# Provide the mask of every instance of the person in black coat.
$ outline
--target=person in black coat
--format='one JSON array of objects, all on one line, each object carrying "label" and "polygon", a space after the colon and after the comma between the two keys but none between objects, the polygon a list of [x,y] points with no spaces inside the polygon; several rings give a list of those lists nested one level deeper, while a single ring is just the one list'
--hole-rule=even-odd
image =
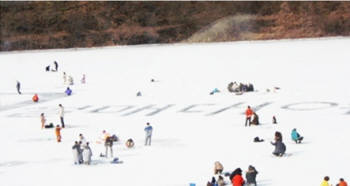
[{"label": "person in black coat", "polygon": [[21,85],[19,81],[17,81],[16,86],[16,87],[18,94],[22,94],[21,93],[20,89]]},{"label": "person in black coat", "polygon": [[249,165],[247,173],[246,171],[246,175],[247,185],[250,186],[254,186],[258,185],[256,183],[256,176],[258,173],[255,168],[256,167],[254,167],[250,165]]},{"label": "person in black coat", "polygon": [[58,71],[58,63],[55,61],[54,60],[55,71]]}]

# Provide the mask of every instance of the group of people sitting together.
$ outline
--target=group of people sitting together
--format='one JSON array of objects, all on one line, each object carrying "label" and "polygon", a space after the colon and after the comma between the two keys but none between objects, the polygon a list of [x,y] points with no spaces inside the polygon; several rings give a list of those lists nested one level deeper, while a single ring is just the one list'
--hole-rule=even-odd
[{"label": "group of people sitting together", "polygon": [[229,92],[233,93],[237,93],[252,92],[254,91],[254,86],[250,83],[246,84],[240,83],[239,84],[235,81],[236,82],[231,82],[229,83],[227,88]]},{"label": "group of people sitting together", "polygon": [[233,172],[227,172],[223,173],[223,165],[218,161],[217,160],[214,164],[214,175],[211,180],[207,182],[207,186],[222,186],[226,185],[231,184],[234,186],[242,186],[245,184],[248,186],[255,186],[257,185],[256,181],[256,177],[258,173],[254,166],[250,165],[249,164],[248,169],[245,173],[245,177],[246,179],[243,178],[242,173],[242,169],[240,168],[235,169]]}]

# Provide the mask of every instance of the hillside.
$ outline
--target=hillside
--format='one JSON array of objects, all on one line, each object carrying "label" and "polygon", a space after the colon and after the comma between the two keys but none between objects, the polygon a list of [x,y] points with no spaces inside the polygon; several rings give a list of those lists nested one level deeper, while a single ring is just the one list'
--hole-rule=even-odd
[{"label": "hillside", "polygon": [[[89,47],[98,46],[145,44],[150,43],[203,42],[273,39],[336,36],[345,36],[350,35],[350,2],[6,2],[0,1],[0,51],[59,48]],[[212,26],[216,26],[214,30]]]}]

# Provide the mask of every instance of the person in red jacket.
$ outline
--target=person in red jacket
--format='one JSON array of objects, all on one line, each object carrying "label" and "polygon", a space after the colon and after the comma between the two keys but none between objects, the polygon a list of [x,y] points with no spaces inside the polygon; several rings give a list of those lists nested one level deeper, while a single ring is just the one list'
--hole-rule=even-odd
[{"label": "person in red jacket", "polygon": [[339,186],[348,186],[347,183],[348,182],[345,182],[343,178],[340,178],[340,182],[336,185]]},{"label": "person in red jacket", "polygon": [[230,177],[232,180],[231,179],[232,185],[233,186],[243,186],[245,182],[242,176],[242,170],[239,168],[237,168],[232,174]]},{"label": "person in red jacket", "polygon": [[245,112],[246,117],[245,126],[247,126],[247,122],[249,122],[249,127],[251,124],[251,118],[253,114],[253,110],[249,107],[251,106],[248,106]]},{"label": "person in red jacket", "polygon": [[35,94],[32,98],[33,102],[38,102],[39,98],[37,94]]}]

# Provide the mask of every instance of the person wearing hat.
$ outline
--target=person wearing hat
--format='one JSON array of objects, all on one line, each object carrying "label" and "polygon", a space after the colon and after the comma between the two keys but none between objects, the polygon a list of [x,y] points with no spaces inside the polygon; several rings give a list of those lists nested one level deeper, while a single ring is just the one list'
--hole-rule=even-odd
[{"label": "person wearing hat", "polygon": [[252,165],[249,165],[248,170],[246,173],[246,176],[247,186],[254,186],[258,185],[256,183],[256,176],[258,173],[255,168],[256,167],[250,166]]}]

